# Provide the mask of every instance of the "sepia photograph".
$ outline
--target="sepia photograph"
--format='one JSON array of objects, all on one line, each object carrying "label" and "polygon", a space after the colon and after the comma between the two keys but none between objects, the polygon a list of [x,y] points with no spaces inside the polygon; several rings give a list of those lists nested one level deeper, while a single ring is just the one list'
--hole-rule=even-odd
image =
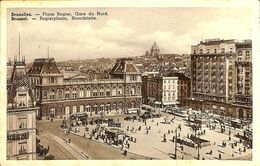
[{"label": "sepia photograph", "polygon": [[253,105],[253,64],[254,51],[253,8],[248,6],[180,7],[169,6],[163,7],[100,7],[94,6],[56,7],[20,6],[6,8],[6,38],[4,58],[5,75],[6,109],[3,133],[6,140],[3,144],[6,148],[5,160],[227,160],[252,161],[254,152],[253,139],[254,116]]}]

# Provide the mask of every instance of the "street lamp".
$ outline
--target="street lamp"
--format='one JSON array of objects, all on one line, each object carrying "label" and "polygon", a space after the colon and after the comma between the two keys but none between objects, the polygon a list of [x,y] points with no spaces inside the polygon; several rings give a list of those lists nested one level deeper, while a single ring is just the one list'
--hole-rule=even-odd
[{"label": "street lamp", "polygon": [[199,141],[197,144],[198,151],[197,155],[197,159],[200,160],[200,155],[199,150],[201,147],[201,143]]},{"label": "street lamp", "polygon": [[177,158],[177,127],[175,130],[175,155],[174,156],[176,160]]},{"label": "street lamp", "polygon": [[119,145],[119,117],[117,121],[118,122],[117,125],[118,128],[117,133],[117,145]]},{"label": "street lamp", "polygon": [[175,131],[175,151],[174,158],[177,159],[177,132],[179,127],[180,129],[180,126],[176,128]]}]

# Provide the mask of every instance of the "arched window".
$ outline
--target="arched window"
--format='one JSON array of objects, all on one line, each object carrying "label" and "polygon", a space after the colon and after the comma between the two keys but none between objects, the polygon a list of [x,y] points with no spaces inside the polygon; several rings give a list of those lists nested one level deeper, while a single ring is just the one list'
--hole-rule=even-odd
[{"label": "arched window", "polygon": [[71,107],[67,106],[65,108],[65,115],[70,115],[70,108]]},{"label": "arched window", "polygon": [[115,86],[112,88],[112,96],[116,96],[117,94],[117,90]]},{"label": "arched window", "polygon": [[100,96],[104,96],[104,89],[105,88],[101,87],[99,93],[100,91]]},{"label": "arched window", "polygon": [[131,102],[131,108],[135,108],[135,102]]},{"label": "arched window", "polygon": [[131,95],[135,95],[135,87],[131,87]]},{"label": "arched window", "polygon": [[141,87],[139,87],[141,86],[137,87],[137,94],[141,94]]},{"label": "arched window", "polygon": [[91,97],[91,91],[89,87],[88,87],[86,91],[86,97]]},{"label": "arched window", "polygon": [[106,96],[110,96],[111,95],[110,91],[110,87],[109,86],[106,90]]},{"label": "arched window", "polygon": [[80,112],[83,112],[84,110],[84,105],[80,105]]},{"label": "arched window", "polygon": [[50,98],[51,100],[55,99],[55,91],[56,90],[52,89],[50,91]]},{"label": "arched window", "polygon": [[122,95],[123,93],[123,89],[121,85],[118,89],[118,95]]},{"label": "arched window", "polygon": [[82,98],[84,97],[84,92],[82,87],[81,86],[79,93],[79,97]]},{"label": "arched window", "polygon": [[97,87],[93,88],[93,97],[97,97],[97,88],[95,88]]},{"label": "arched window", "polygon": [[45,89],[43,92],[43,99],[47,99],[47,91]]},{"label": "arched window", "polygon": [[73,110],[72,110],[74,114],[77,112],[77,106],[73,106]]},{"label": "arched window", "polygon": [[58,98],[61,99],[62,97],[62,90],[58,90]]},{"label": "arched window", "polygon": [[72,95],[73,98],[77,98],[77,92],[76,88],[73,88]]},{"label": "arched window", "polygon": [[69,89],[66,89],[65,92],[65,98],[68,99],[70,98],[70,93]]},{"label": "arched window", "polygon": [[129,94],[129,87],[126,87],[126,94]]}]

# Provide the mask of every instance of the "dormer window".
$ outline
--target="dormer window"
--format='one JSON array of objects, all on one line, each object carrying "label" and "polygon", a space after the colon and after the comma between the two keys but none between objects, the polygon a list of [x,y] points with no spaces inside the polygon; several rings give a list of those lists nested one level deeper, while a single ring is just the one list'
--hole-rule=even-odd
[{"label": "dormer window", "polygon": [[23,87],[21,87],[17,89],[16,99],[16,103],[17,107],[28,107],[28,100],[29,98],[27,89]]},{"label": "dormer window", "polygon": [[18,107],[26,107],[27,105],[27,94],[25,93],[18,93],[17,104]]}]

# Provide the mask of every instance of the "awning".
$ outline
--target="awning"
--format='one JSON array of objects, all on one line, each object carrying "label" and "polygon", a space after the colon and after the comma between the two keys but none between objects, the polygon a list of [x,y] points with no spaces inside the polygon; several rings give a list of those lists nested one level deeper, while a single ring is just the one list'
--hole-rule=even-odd
[{"label": "awning", "polygon": [[163,103],[163,105],[175,105],[177,103],[175,102],[165,102],[167,103]]},{"label": "awning", "polygon": [[154,104],[161,104],[161,102],[157,101],[155,101]]}]

